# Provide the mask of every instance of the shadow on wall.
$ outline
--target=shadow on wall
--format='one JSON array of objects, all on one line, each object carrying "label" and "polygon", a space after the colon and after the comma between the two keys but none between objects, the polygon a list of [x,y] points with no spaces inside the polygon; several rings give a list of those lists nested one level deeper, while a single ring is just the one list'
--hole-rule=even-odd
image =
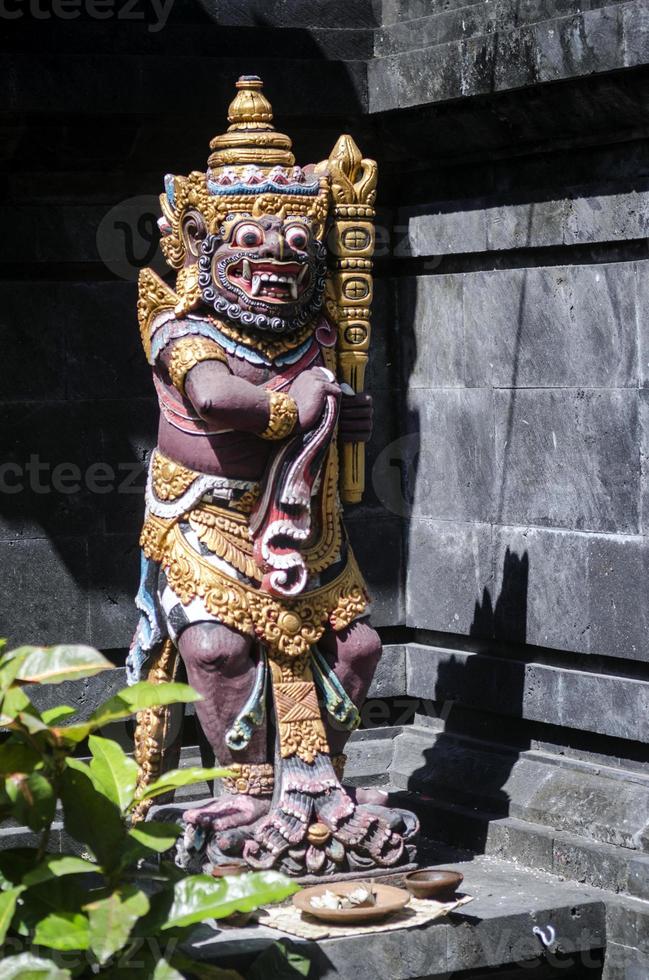
[{"label": "shadow on wall", "polygon": [[[443,597],[437,602],[438,615],[428,616],[425,628],[438,631],[432,643],[458,652],[446,653],[421,651],[422,686],[431,689],[429,670],[436,670],[432,709],[440,721],[431,731],[431,745],[423,752],[423,764],[410,775],[409,787],[434,801],[436,826],[428,828],[432,837],[481,852],[485,846],[490,820],[509,815],[510,800],[506,786],[520,753],[530,747],[529,737],[516,724],[523,714],[527,628],[529,555],[506,550],[501,567],[493,568],[497,594],[487,586],[475,603],[473,619],[464,636],[453,634],[453,611],[470,602],[471,581],[485,572],[487,563],[475,558],[468,543],[459,555],[464,532],[459,530],[453,549],[441,547],[436,555],[434,535],[431,542],[429,590],[439,589]],[[482,463],[476,463],[476,442],[484,431],[472,413],[472,405],[454,397],[454,410],[446,416],[448,428],[437,433],[420,431],[423,424],[437,426],[438,420],[432,416],[424,423],[421,385],[425,383],[440,406],[445,406],[444,388],[464,391],[461,365],[450,362],[454,353],[445,336],[453,310],[436,311],[421,303],[414,276],[399,279],[399,334],[403,391],[407,399],[411,376],[415,397],[401,407],[413,448],[404,466],[407,497],[412,515],[433,520],[436,528],[464,528],[468,522],[500,524],[508,469],[505,449],[499,487],[485,455],[490,451],[482,443]],[[421,545],[413,535],[419,533],[420,519],[405,523],[407,553],[414,552],[415,564],[421,563]],[[524,311],[524,302],[520,302],[511,387],[516,388]],[[407,624],[416,630],[423,627],[410,616]],[[420,444],[429,449],[425,456],[416,449]],[[454,568],[445,567],[451,554]],[[511,405],[508,430],[512,423]]]},{"label": "shadow on wall", "polygon": [[480,601],[476,601],[470,635],[479,640],[480,653],[457,653],[446,658],[438,665],[433,709],[444,721],[444,727],[424,753],[425,762],[410,778],[408,787],[440,805],[427,832],[432,837],[482,853],[485,848],[490,820],[508,816],[510,801],[506,785],[520,753],[530,747],[529,738],[504,736],[502,715],[516,717],[522,714],[525,677],[524,664],[517,658],[506,673],[507,682],[503,685],[503,672],[494,675],[491,657],[503,655],[502,642],[524,644],[526,640],[527,600],[529,561],[527,553],[520,556],[508,549],[504,559],[500,592],[494,605],[489,590],[485,588]]},{"label": "shadow on wall", "polygon": [[501,588],[494,607],[489,589],[484,588],[481,602],[475,601],[474,618],[468,635],[478,638],[491,638],[509,643],[525,644],[526,640],[529,569],[529,557],[526,551],[521,557],[507,547],[503,563]]}]

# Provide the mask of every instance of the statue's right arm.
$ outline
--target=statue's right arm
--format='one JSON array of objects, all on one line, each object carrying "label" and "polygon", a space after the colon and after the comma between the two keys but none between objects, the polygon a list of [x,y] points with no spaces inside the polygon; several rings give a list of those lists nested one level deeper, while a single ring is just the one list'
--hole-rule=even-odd
[{"label": "statue's right arm", "polygon": [[[254,432],[258,434],[266,433],[273,418],[273,398],[278,398],[267,390],[231,373],[226,363],[216,359],[207,359],[195,364],[183,375],[180,390],[190,401],[200,417],[220,428]],[[293,382],[287,395],[282,396],[295,405],[297,426],[303,431],[308,431],[316,425],[321,417],[327,395],[332,394],[338,398],[340,394],[339,386],[324,378],[319,368],[303,371]],[[161,353],[162,364],[168,367],[173,350],[173,345]]]},{"label": "statue's right arm", "polygon": [[269,394],[264,388],[259,387],[244,379],[231,374],[227,365],[219,361],[206,360],[196,365],[188,373],[185,380],[185,393],[200,416],[207,421],[216,425],[220,428],[261,433],[267,428],[270,416],[270,403]]}]

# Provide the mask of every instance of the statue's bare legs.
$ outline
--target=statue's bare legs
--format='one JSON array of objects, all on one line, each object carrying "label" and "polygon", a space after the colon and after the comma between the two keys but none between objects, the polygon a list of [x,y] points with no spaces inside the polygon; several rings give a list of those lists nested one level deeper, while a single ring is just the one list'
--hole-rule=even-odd
[{"label": "statue's bare legs", "polygon": [[[187,670],[188,681],[204,699],[196,703],[198,719],[220,765],[226,766],[232,763],[262,763],[267,761],[267,742],[266,723],[256,728],[247,747],[235,753],[227,744],[225,737],[253,688],[256,666],[253,654],[253,640],[224,625],[215,623],[199,623],[187,628],[179,637],[179,649]],[[186,811],[183,817],[187,822],[223,831],[251,824],[269,811],[270,796],[261,797],[244,794],[224,794],[208,806]]]},{"label": "statue's bare legs", "polygon": [[[380,638],[367,619],[363,618],[354,622],[338,633],[329,628],[318,643],[318,648],[330,664],[347,694],[360,711],[363,705],[381,655],[381,642]],[[327,735],[332,755],[341,754],[349,737],[349,732],[340,726],[333,725],[327,720]]]},{"label": "statue's bare legs", "polygon": [[[329,845],[332,855],[335,848],[351,848],[370,857],[380,856],[384,867],[401,859],[403,843],[400,837],[394,835],[386,816],[375,808],[358,808],[354,801],[336,779],[329,756],[319,756],[314,765],[308,765],[299,759],[289,759],[282,768],[279,798],[274,808],[258,826],[254,840],[246,844],[245,857],[253,867],[271,867],[278,856],[290,846],[297,847],[303,841],[306,828],[315,820],[336,837]],[[381,653],[381,640],[364,618],[337,633],[329,628],[317,646],[329,662],[349,697],[360,710],[365,699]],[[325,726],[332,756],[342,752],[349,737],[350,732],[328,719]],[[306,859],[308,871],[318,873],[320,861],[325,861],[324,853],[311,849]],[[372,795],[365,801],[361,790],[355,794],[357,803],[377,803]]]},{"label": "statue's bare legs", "polygon": [[[196,705],[198,719],[219,763],[225,766],[232,763],[262,763],[268,761],[267,733],[265,724],[255,730],[248,746],[241,751],[232,751],[224,738],[252,690],[256,669],[251,638],[220,624],[204,623],[190,626],[180,635],[179,648],[186,667],[189,682],[203,697]],[[358,620],[339,633],[328,629],[318,647],[330,663],[351,699],[360,708],[364,701],[381,653],[380,638],[366,620]],[[270,806],[270,797],[254,797],[243,794],[225,794],[207,806],[186,811],[185,820],[190,823],[223,831],[250,824],[266,814]],[[332,755],[342,752],[350,733],[337,725],[327,722],[327,735]],[[321,818],[326,822],[330,811],[336,821],[349,806],[341,790],[328,794],[328,805]],[[292,827],[283,827],[291,838],[297,812],[306,819],[306,800],[297,794],[287,818]]]}]

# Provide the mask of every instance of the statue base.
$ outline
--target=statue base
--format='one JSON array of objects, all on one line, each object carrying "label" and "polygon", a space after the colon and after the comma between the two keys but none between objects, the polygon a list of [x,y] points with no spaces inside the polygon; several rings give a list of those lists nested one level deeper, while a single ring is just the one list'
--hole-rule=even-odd
[{"label": "statue base", "polygon": [[[342,800],[347,803],[343,826],[339,828],[316,821],[292,834],[301,838],[275,848],[269,841],[269,832],[274,837],[277,832],[279,804],[272,806],[268,814],[252,824],[224,831],[192,825],[183,819],[187,805],[173,804],[157,807],[149,814],[153,819],[180,822],[184,825],[184,833],[175,846],[175,864],[189,873],[216,873],[219,866],[235,864],[249,870],[276,870],[307,884],[407,872],[416,868],[416,843],[419,831],[419,822],[414,814],[406,810],[370,804],[355,804],[341,786],[339,790]],[[211,799],[194,803],[192,810],[213,803]]]}]

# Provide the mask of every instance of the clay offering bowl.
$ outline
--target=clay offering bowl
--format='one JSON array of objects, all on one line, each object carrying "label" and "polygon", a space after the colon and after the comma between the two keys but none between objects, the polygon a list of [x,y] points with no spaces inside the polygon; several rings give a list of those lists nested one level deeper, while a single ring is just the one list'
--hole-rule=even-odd
[{"label": "clay offering bowl", "polygon": [[450,870],[440,869],[426,869],[409,873],[405,877],[405,884],[410,893],[417,899],[432,899],[444,902],[453,900],[457,890],[465,877],[461,873]]}]

